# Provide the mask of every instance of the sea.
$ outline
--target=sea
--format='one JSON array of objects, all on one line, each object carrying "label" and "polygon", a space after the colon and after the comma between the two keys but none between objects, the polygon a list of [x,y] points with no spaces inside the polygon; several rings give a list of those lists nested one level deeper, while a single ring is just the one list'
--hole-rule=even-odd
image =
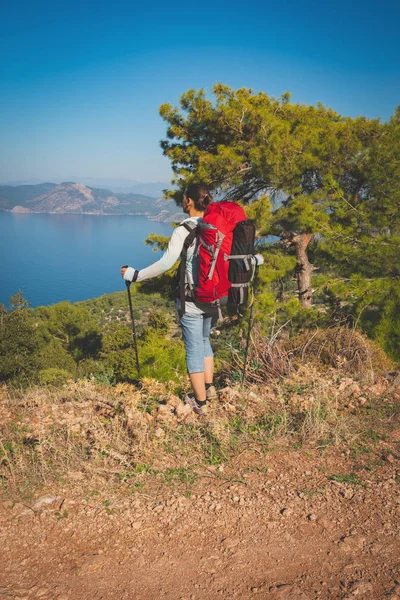
[{"label": "sea", "polygon": [[8,306],[10,296],[20,291],[32,307],[66,301],[75,302],[127,289],[120,275],[120,266],[127,264],[138,269],[144,268],[159,258],[161,254],[145,244],[146,237],[151,233],[168,236],[172,233],[172,225],[148,220],[146,216],[105,216],[83,215],[19,214],[0,212],[0,303]]}]

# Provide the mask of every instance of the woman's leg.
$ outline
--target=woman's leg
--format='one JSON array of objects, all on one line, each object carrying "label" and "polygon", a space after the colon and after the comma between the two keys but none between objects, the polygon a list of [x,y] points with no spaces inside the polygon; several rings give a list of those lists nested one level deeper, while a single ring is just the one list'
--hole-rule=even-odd
[{"label": "woman's leg", "polygon": [[213,352],[210,342],[209,337],[211,332],[213,317],[204,315],[203,324],[203,336],[204,352],[204,356],[205,384],[213,384],[214,367],[214,363]]},{"label": "woman's leg", "polygon": [[190,373],[189,375],[191,382],[192,388],[194,392],[197,401],[202,402],[206,401],[206,394],[205,379],[204,372],[200,372],[196,373]]},{"label": "woman's leg", "polygon": [[196,315],[184,314],[180,320],[182,331],[182,335],[186,352],[186,360],[187,368],[195,396],[198,401],[202,402],[206,400],[205,375],[204,347],[203,334],[203,315]]},{"label": "woman's leg", "polygon": [[205,384],[212,384],[213,382],[214,368],[214,361],[213,357],[205,357],[204,361],[205,367]]}]

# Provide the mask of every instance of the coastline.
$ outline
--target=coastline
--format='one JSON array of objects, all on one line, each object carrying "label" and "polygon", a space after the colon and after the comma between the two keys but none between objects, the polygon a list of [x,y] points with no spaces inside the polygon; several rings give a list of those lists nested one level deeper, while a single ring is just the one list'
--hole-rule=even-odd
[{"label": "coastline", "polygon": [[112,217],[125,216],[145,216],[150,221],[165,223],[171,223],[183,218],[185,214],[178,212],[171,215],[163,215],[163,211],[157,215],[151,215],[151,213],[145,212],[140,212],[131,213],[127,212],[115,213],[108,213],[101,211],[95,211],[91,212],[87,211],[74,212],[70,211],[35,211],[21,207],[21,210],[15,210],[16,206],[12,209],[0,208],[0,212],[4,212],[19,215],[43,214],[56,215],[83,215]]}]

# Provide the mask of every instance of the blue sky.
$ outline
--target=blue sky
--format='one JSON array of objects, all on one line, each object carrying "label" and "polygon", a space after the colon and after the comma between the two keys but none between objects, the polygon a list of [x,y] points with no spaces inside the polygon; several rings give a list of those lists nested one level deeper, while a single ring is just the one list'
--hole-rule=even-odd
[{"label": "blue sky", "polygon": [[3,134],[0,149],[0,182],[37,178],[55,180],[69,176],[98,178],[111,177],[146,181],[169,180],[170,168],[159,147],[159,140],[165,136],[166,125],[158,115],[158,107],[165,102],[177,103],[179,95],[191,87],[208,89],[217,82],[264,91],[275,97],[289,90],[294,101],[313,104],[319,101],[345,115],[389,118],[400,99],[400,45],[399,41],[400,3],[396,0],[318,0],[243,1],[163,2],[140,2],[124,0],[88,2],[30,2],[16,0],[12,5],[3,3],[0,48],[0,130]]}]

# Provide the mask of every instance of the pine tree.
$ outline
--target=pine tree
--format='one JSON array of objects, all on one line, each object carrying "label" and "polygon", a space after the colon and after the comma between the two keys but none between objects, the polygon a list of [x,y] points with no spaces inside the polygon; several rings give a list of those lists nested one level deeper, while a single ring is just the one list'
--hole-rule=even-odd
[{"label": "pine tree", "polygon": [[167,104],[160,107],[160,114],[168,124],[167,138],[161,142],[164,153],[171,161],[174,174],[173,183],[179,189],[168,192],[167,196],[181,203],[185,186],[192,181],[203,181],[219,194],[250,204],[261,195],[270,194],[276,208],[270,222],[270,232],[280,236],[283,247],[294,248],[297,261],[298,294],[302,305],[309,308],[312,302],[311,276],[315,268],[309,261],[308,248],[315,236],[329,234],[336,216],[348,207],[349,197],[357,193],[359,164],[382,128],[378,120],[345,118],[321,105],[309,106],[291,103],[288,92],[277,100],[262,92],[256,94],[250,89],[233,90],[227,86],[219,84],[213,87],[215,102],[209,99],[203,91],[190,90],[180,97],[180,109]]}]

